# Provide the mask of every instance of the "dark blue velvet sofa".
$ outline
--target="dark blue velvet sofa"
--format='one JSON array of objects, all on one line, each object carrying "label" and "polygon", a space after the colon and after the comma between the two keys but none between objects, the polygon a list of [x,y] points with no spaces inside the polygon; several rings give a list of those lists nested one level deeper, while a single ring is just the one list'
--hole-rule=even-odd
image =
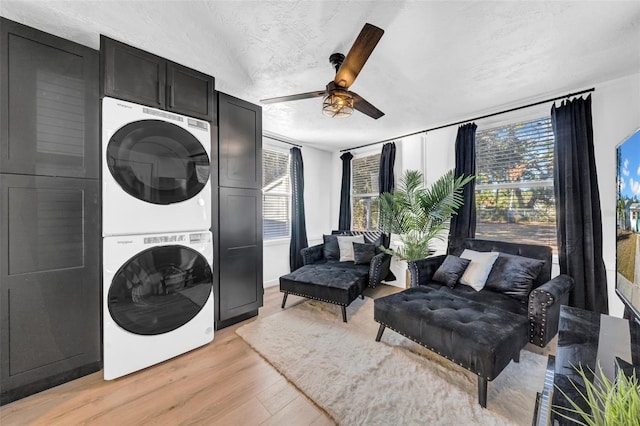
[{"label": "dark blue velvet sofa", "polygon": [[[566,275],[559,275],[551,280],[552,252],[550,247],[471,239],[453,241],[448,252],[458,257],[465,248],[483,252],[495,251],[545,261],[527,294],[518,299],[501,292],[485,288],[479,291],[465,285],[458,284],[452,287],[433,280],[434,274],[443,262],[447,255],[431,257],[407,264],[411,275],[411,288],[392,295],[376,299],[374,303],[374,318],[380,325],[376,341],[380,341],[385,328],[389,328],[441,355],[478,375],[478,392],[480,405],[486,408],[487,382],[492,380],[513,360],[518,362],[520,350],[529,342],[543,347],[557,334],[560,305],[567,304],[569,292],[573,285],[573,279]],[[512,271],[495,271],[506,274]]]}]

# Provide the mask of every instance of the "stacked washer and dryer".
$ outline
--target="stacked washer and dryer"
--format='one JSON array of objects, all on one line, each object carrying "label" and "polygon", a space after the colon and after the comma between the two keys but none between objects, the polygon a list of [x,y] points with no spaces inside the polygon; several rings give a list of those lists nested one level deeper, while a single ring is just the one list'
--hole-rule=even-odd
[{"label": "stacked washer and dryer", "polygon": [[208,122],[132,103],[104,97],[102,108],[103,295],[103,327],[104,379],[110,380],[150,366],[189,351],[212,341],[214,332],[213,270],[213,245],[211,231],[211,201],[210,160],[211,130]]}]

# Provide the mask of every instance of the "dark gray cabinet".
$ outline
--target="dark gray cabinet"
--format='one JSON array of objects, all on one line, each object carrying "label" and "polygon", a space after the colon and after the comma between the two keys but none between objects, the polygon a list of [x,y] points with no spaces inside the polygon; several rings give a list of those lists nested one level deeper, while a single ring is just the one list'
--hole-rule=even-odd
[{"label": "dark gray cabinet", "polygon": [[3,404],[100,369],[101,352],[100,337],[100,204],[98,180],[4,174],[0,174],[0,373],[2,385],[0,399]]},{"label": "dark gray cabinet", "polygon": [[167,62],[167,109],[173,111],[189,116],[205,119],[216,125],[217,117],[215,107],[214,78],[210,76],[172,62]]},{"label": "dark gray cabinet", "polygon": [[50,176],[60,176],[97,179],[99,171],[99,114],[98,53],[94,50],[14,22],[0,18],[0,123],[0,173],[11,173]]},{"label": "dark gray cabinet", "polygon": [[212,217],[219,217],[213,227],[216,263],[215,267],[216,325],[218,329],[256,315],[263,302],[263,281],[262,182],[262,120],[260,107],[223,93],[218,93],[218,129],[217,138],[214,137],[214,153],[217,142],[218,186],[213,195]]},{"label": "dark gray cabinet", "polygon": [[166,70],[166,60],[160,57],[103,36],[101,36],[101,56],[102,82],[104,95],[134,102],[159,108],[163,108],[165,104]]},{"label": "dark gray cabinet", "polygon": [[223,323],[246,314],[257,314],[257,309],[263,305],[262,234],[262,194],[261,190],[220,187],[219,193],[220,200],[219,267],[219,320]]},{"label": "dark gray cabinet", "polygon": [[219,130],[219,185],[227,187],[262,189],[262,111],[261,107],[220,92],[218,96]]},{"label": "dark gray cabinet", "polygon": [[101,287],[99,147],[99,60],[97,51],[0,17],[0,405],[101,369],[100,291]]},{"label": "dark gray cabinet", "polygon": [[214,78],[208,75],[172,62],[160,57],[101,35],[101,51],[102,91],[103,95],[171,111],[182,114],[214,122],[216,117],[215,108]]}]

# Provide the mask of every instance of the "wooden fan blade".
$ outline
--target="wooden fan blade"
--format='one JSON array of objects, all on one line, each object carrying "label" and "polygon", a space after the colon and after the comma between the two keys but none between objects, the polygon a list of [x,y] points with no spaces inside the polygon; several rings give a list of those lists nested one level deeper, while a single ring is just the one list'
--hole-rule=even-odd
[{"label": "wooden fan blade", "polygon": [[354,108],[364,114],[369,116],[374,119],[378,119],[385,115],[385,114],[367,101],[359,95],[351,91],[349,92],[352,96],[354,101]]},{"label": "wooden fan blade", "polygon": [[264,99],[260,100],[261,103],[267,104],[283,102],[299,100],[319,97],[327,95],[327,91],[313,91],[315,92],[310,92],[297,94],[286,96]]},{"label": "wooden fan blade", "polygon": [[384,30],[368,23],[366,23],[351,48],[335,76],[334,81],[337,86],[347,88],[352,85],[362,68],[384,33]]}]

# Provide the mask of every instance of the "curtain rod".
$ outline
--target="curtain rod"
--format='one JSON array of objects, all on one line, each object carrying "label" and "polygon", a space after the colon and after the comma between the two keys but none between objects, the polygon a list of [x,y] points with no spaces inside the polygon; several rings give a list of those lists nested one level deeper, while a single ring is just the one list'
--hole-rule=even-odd
[{"label": "curtain rod", "polygon": [[264,133],[263,132],[262,136],[267,138],[270,139],[287,144],[292,145],[296,147],[300,148],[303,146],[298,144],[281,139],[278,138]]},{"label": "curtain rod", "polygon": [[428,133],[426,132],[437,130],[448,127],[478,120],[515,111],[535,106],[549,102],[595,91],[595,88],[591,88],[580,91],[540,101],[522,106],[512,108],[498,112],[492,113],[477,117],[427,129],[384,140],[363,145],[347,149],[340,150],[340,152],[345,152],[378,144],[388,142],[422,133]]}]

